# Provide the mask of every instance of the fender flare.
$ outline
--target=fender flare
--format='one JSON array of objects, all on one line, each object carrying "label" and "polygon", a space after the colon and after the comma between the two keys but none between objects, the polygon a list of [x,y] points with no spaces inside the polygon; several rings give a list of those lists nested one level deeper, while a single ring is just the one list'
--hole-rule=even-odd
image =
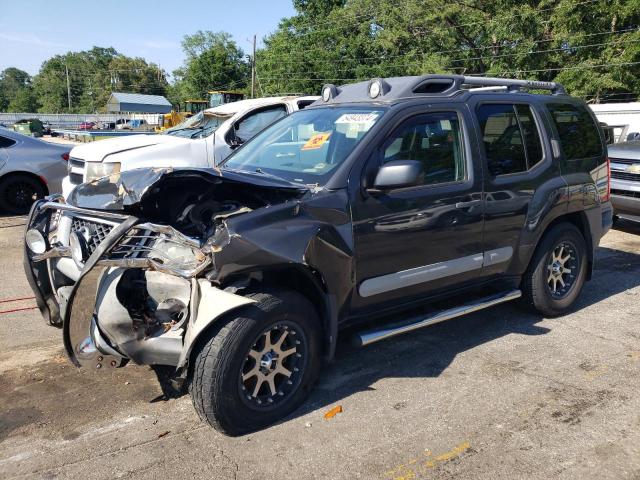
[{"label": "fender flare", "polygon": [[212,285],[205,279],[194,279],[192,282],[191,306],[192,310],[189,320],[189,324],[184,338],[182,350],[177,365],[178,369],[185,367],[189,360],[194,347],[204,332],[221,317],[241,307],[255,302],[255,300],[228,292],[220,289]]}]

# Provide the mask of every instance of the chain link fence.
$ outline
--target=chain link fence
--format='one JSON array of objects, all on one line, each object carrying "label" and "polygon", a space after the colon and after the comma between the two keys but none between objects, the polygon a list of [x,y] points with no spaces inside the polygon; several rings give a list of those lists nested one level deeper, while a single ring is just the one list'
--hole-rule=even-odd
[{"label": "chain link fence", "polygon": [[97,114],[54,114],[32,113],[0,113],[0,124],[6,126],[10,126],[20,120],[37,118],[44,123],[48,123],[53,129],[66,129],[71,130],[76,129],[82,122],[93,122],[99,125],[102,123],[114,123],[120,120],[145,120],[149,125],[154,126],[159,125],[162,114],[111,113]]}]

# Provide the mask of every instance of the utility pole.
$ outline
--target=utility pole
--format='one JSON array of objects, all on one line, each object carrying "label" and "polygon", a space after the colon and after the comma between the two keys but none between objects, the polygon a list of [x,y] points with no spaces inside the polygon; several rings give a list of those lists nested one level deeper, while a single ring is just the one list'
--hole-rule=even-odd
[{"label": "utility pole", "polygon": [[71,96],[70,83],[68,67],[65,63],[66,79],[67,86],[68,102],[68,107],[71,112],[72,105]]},{"label": "utility pole", "polygon": [[254,33],[253,40],[253,50],[251,66],[251,98],[255,98],[256,63],[256,36]]}]

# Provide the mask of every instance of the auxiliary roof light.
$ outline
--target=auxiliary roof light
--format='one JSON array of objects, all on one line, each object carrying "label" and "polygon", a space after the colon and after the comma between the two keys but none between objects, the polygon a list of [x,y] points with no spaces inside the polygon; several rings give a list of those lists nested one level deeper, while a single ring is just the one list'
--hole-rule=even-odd
[{"label": "auxiliary roof light", "polygon": [[382,87],[379,81],[373,81],[369,86],[369,95],[371,98],[375,98],[379,96],[382,91]]},{"label": "auxiliary roof light", "polygon": [[322,97],[325,102],[329,101],[331,97],[331,91],[329,87],[325,87],[322,93]]},{"label": "auxiliary roof light", "polygon": [[335,85],[331,84],[327,84],[323,86],[322,91],[322,98],[324,102],[327,102],[333,98],[339,93],[337,88]]}]

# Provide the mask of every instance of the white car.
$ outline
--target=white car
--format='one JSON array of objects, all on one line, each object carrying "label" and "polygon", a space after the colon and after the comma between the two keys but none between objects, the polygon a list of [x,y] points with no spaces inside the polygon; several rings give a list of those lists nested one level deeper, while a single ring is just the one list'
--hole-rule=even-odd
[{"label": "white car", "polygon": [[63,181],[63,195],[65,199],[78,184],[117,172],[144,167],[213,167],[222,161],[238,146],[278,119],[303,108],[316,101],[319,96],[287,96],[285,97],[271,97],[233,102],[203,111],[162,134],[137,135],[95,142],[75,147],[70,153],[69,174]]}]

